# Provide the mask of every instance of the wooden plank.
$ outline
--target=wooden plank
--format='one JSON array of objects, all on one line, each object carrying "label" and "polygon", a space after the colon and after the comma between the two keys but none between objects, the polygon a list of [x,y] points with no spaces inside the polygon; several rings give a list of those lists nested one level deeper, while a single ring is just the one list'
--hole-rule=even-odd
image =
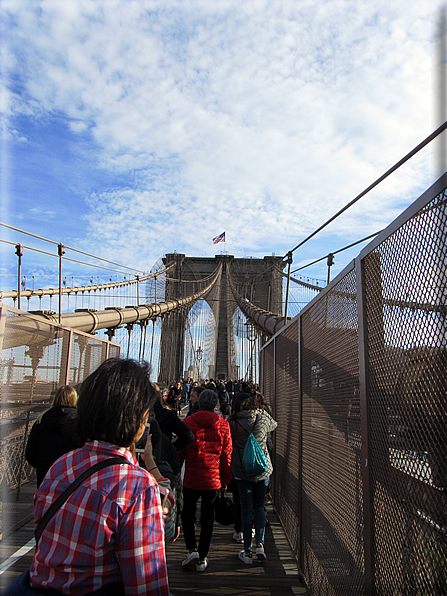
[{"label": "wooden plank", "polygon": [[[215,523],[209,556],[209,567],[203,572],[196,572],[194,567],[185,569],[180,565],[186,554],[186,550],[182,533],[176,543],[167,545],[166,550],[170,589],[173,596],[250,596],[305,596],[307,592],[300,579],[299,570],[281,526],[272,506],[268,505],[267,514],[269,524],[266,528],[265,541],[266,561],[259,561],[254,556],[252,565],[246,565],[237,558],[242,546],[231,539],[234,531],[232,526],[224,527]],[[0,564],[32,538],[34,530],[32,521],[4,540],[0,542]],[[34,548],[24,556],[0,576],[0,589],[4,588],[19,574],[31,565]],[[197,532],[201,531],[198,524]]]},{"label": "wooden plank", "polygon": [[[231,539],[234,531],[232,526],[224,527],[215,523],[209,556],[209,567],[203,572],[196,572],[194,566],[183,570],[181,563],[187,553],[182,534],[175,544],[166,546],[170,590],[174,596],[196,595],[201,596],[243,596],[247,595],[266,596],[291,596],[307,594],[306,588],[301,581],[298,566],[273,508],[269,506],[267,512],[269,524],[266,528],[265,540],[266,560],[260,561],[253,557],[253,565],[247,565],[237,558],[242,546]],[[199,525],[196,530],[198,536],[200,530]]]}]

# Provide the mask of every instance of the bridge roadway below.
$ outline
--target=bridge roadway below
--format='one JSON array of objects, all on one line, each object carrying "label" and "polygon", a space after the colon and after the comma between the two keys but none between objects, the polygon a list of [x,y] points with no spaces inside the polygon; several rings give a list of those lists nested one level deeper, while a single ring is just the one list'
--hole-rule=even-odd
[{"label": "bridge roadway below", "polygon": [[[250,596],[292,596],[309,594],[300,580],[298,567],[272,505],[268,504],[267,509],[268,523],[265,536],[266,560],[261,562],[254,557],[252,566],[245,564],[237,558],[241,546],[232,539],[233,530],[232,526],[221,526],[215,523],[213,537],[209,554],[209,565],[205,572],[196,572],[194,567],[183,569],[181,563],[186,554],[182,533],[174,544],[167,544],[166,551],[170,589],[172,596]],[[16,577],[30,566],[34,552],[33,534],[34,522],[30,521],[0,542],[0,591]],[[8,569],[4,568],[11,563],[11,558],[20,549],[25,552]],[[29,486],[23,495],[30,492]]]}]

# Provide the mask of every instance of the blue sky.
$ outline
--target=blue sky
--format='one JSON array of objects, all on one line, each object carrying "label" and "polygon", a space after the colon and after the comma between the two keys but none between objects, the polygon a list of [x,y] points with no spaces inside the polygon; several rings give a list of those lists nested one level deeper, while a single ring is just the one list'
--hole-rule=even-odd
[{"label": "blue sky", "polygon": [[[223,244],[213,245],[211,239],[226,230],[228,253],[240,256],[284,255],[437,128],[436,26],[441,3],[416,0],[243,1],[229,0],[2,0],[0,108],[2,112],[1,177],[2,222],[127,265],[148,271],[163,254],[176,250],[191,256],[214,255],[223,250]],[[434,143],[294,255],[294,269],[385,227],[437,179]],[[16,262],[12,247],[1,245],[1,289],[12,289]],[[24,273],[44,275],[57,265],[36,254],[24,260]],[[55,249],[2,228],[0,237],[49,250]],[[339,272],[359,251],[360,247],[337,256],[333,274]],[[310,277],[326,279],[325,262],[306,271]],[[67,275],[83,272],[74,264],[65,264]]]}]

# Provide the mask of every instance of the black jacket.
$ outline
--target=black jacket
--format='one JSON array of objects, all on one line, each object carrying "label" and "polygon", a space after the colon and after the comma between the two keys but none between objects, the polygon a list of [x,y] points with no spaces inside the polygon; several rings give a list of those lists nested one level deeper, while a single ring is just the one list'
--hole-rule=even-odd
[{"label": "black jacket", "polygon": [[164,407],[158,402],[156,402],[154,408],[155,417],[163,433],[167,436],[170,441],[172,441],[172,435],[175,434],[178,438],[174,443],[177,450],[181,449],[194,440],[194,434],[180,419],[175,412]]},{"label": "black jacket", "polygon": [[[150,433],[154,458],[156,462],[161,461],[168,462],[174,474],[180,473],[181,469],[178,458],[177,451],[173,444],[162,431],[156,419],[151,419],[142,437],[136,445],[136,449],[144,449],[146,442],[148,433]],[[144,462],[140,462],[140,466],[145,467]]]},{"label": "black jacket", "polygon": [[195,413],[199,411],[199,401],[197,400],[194,404],[190,404],[190,406],[187,414],[186,417],[190,416]]},{"label": "black jacket", "polygon": [[[151,433],[152,450],[153,456],[160,472],[171,481],[171,488],[175,488],[176,502],[177,507],[176,514],[177,519],[175,524],[180,525],[180,516],[183,509],[183,495],[181,475],[181,469],[176,449],[174,445],[161,430],[156,418],[151,419],[142,437],[136,445],[136,449],[144,449],[146,442],[148,433]],[[139,459],[139,464],[146,469],[144,462]]]},{"label": "black jacket", "polygon": [[51,408],[35,421],[31,429],[25,452],[25,457],[29,464],[36,468],[37,476],[37,486],[39,487],[47,472],[51,466],[59,457],[77,448],[82,446],[82,442],[76,438],[74,430],[74,422],[76,418],[76,407],[57,406]]}]

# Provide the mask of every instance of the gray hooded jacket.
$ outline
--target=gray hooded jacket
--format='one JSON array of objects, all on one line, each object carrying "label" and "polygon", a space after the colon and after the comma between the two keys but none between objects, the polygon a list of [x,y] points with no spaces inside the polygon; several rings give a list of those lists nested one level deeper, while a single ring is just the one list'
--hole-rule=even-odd
[{"label": "gray hooded jacket", "polygon": [[[231,470],[235,478],[254,482],[268,478],[272,473],[273,469],[270,457],[267,448],[267,437],[268,433],[276,429],[277,423],[266,411],[254,410],[244,410],[236,414],[236,420],[232,420],[230,423],[233,445],[231,465]],[[266,456],[268,464],[268,470],[261,475],[248,477],[242,473],[242,458],[245,446],[250,432],[252,432]]]}]

